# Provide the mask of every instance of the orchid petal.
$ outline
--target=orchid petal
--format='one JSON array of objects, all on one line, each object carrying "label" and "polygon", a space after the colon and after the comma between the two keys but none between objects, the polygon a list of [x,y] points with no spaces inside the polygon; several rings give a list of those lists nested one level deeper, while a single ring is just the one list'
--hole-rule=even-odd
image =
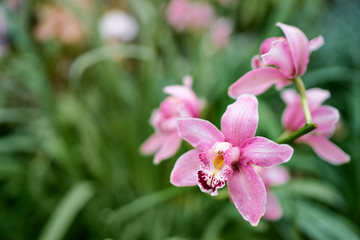
[{"label": "orchid petal", "polygon": [[287,78],[291,79],[295,77],[295,70],[291,52],[288,42],[283,40],[279,40],[274,42],[273,41],[270,51],[266,53],[261,56],[265,65],[272,65],[278,68]]},{"label": "orchid petal", "polygon": [[159,164],[161,161],[171,157],[172,156],[176,153],[180,146],[181,140],[181,139],[177,132],[175,131],[174,131],[163,140],[163,143],[161,147],[154,157],[154,164]]},{"label": "orchid petal", "polygon": [[317,50],[324,45],[324,39],[320,34],[319,36],[313,39],[309,42],[309,51],[312,52]]},{"label": "orchid petal", "polygon": [[290,177],[288,172],[285,167],[279,166],[273,166],[275,167],[267,168],[261,168],[260,172],[259,170],[258,172],[263,181],[265,185],[265,186],[280,185],[284,184],[285,183],[289,180]]},{"label": "orchid petal", "polygon": [[277,82],[281,81],[291,83],[286,76],[283,75],[278,69],[271,67],[264,67],[255,69],[245,74],[229,87],[228,92],[229,96],[235,99],[242,94],[247,93],[256,95],[261,94]]},{"label": "orchid petal", "polygon": [[264,218],[268,220],[273,221],[280,219],[282,217],[283,213],[282,209],[279,202],[277,198],[272,192],[268,191],[267,192],[267,199],[266,210],[264,216]]},{"label": "orchid petal", "polygon": [[252,59],[251,61],[251,65],[252,69],[256,69],[264,67],[265,65],[259,55],[255,55]]},{"label": "orchid petal", "polygon": [[164,93],[171,95],[175,97],[188,104],[192,111],[193,117],[198,117],[200,113],[199,114],[200,108],[199,101],[194,93],[191,88],[185,86],[177,85],[171,85],[173,86],[168,86],[164,88]]},{"label": "orchid petal", "polygon": [[176,162],[174,167],[171,173],[170,180],[170,181],[173,185],[181,187],[182,186],[193,186],[197,185],[197,172],[202,164],[199,157],[200,151],[196,149],[192,149],[181,156],[179,158]]},{"label": "orchid petal", "polygon": [[317,155],[324,160],[332,164],[337,165],[349,162],[350,160],[350,156],[348,155],[337,146],[326,138],[327,137],[319,136],[308,136],[301,141],[303,141],[311,146]]},{"label": "orchid petal", "polygon": [[[306,95],[308,99],[310,109],[312,109],[319,106],[326,100],[329,98],[330,98],[330,92],[326,90],[318,88],[313,88],[306,91]],[[298,97],[299,99],[301,98],[299,97]]]},{"label": "orchid petal", "polygon": [[156,133],[152,135],[141,145],[140,150],[142,154],[146,155],[150,155],[154,153],[159,150],[164,140],[165,136],[164,134],[162,134]]},{"label": "orchid petal", "polygon": [[310,53],[308,45],[309,45],[308,40],[304,33],[299,29],[293,26],[288,25],[281,23],[277,23],[277,25],[281,28],[284,33],[289,44],[292,55],[294,66],[296,71],[295,72],[295,76],[299,76],[303,75],[306,70],[308,62],[309,62],[309,57]]},{"label": "orchid petal", "polygon": [[252,226],[257,226],[261,217],[265,214],[266,196],[266,190],[264,185],[261,179],[256,172],[251,164],[241,165],[243,164],[238,164],[238,171],[234,171],[232,176],[228,179],[228,188],[232,199],[236,207],[245,220],[249,221]]},{"label": "orchid petal", "polygon": [[335,130],[336,124],[338,121],[340,117],[339,113],[337,109],[329,106],[322,106],[318,108],[311,112],[312,116],[312,121],[317,124],[317,126],[316,133],[320,134],[324,136],[328,136],[332,135]]},{"label": "orchid petal", "polygon": [[177,120],[178,126],[178,131],[180,136],[194,147],[200,150],[205,151],[209,149],[217,142],[223,142],[224,138],[223,134],[212,124],[206,120],[191,118],[183,118]]},{"label": "orchid petal", "polygon": [[[282,98],[287,105],[282,117],[282,122],[286,129],[294,131],[304,126],[305,122],[305,118],[303,113],[299,95],[296,94],[294,90],[286,90],[281,93]],[[312,114],[324,101],[330,97],[329,91],[323,90],[319,88],[314,88],[306,91],[306,93],[309,104],[310,110]],[[313,117],[313,122],[318,123],[314,119]]]},{"label": "orchid petal", "polygon": [[289,161],[293,153],[293,148],[288,145],[284,144],[278,144],[268,139],[261,137],[254,137],[246,140],[240,147],[240,151],[241,153],[240,158],[240,162],[244,164],[247,163],[251,163],[263,167],[270,167]]},{"label": "orchid petal", "polygon": [[231,143],[234,146],[240,146],[242,142],[249,138],[254,136],[257,128],[258,122],[258,102],[255,96],[246,94],[239,97],[234,103],[228,106],[225,112],[222,117],[221,122],[221,128],[227,142]]},{"label": "orchid petal", "polygon": [[281,96],[284,101],[287,105],[283,113],[282,118],[282,123],[284,127],[288,130],[292,131],[296,131],[297,130],[303,126],[305,122],[305,118],[304,115],[300,101],[300,97],[296,94],[294,90],[286,90],[281,93]]},{"label": "orchid petal", "polygon": [[279,40],[283,40],[286,38],[282,37],[271,37],[273,38],[268,38],[263,41],[260,46],[260,55],[267,54],[265,53],[269,52],[272,46],[272,43]]},{"label": "orchid petal", "polygon": [[295,91],[291,89],[288,89],[281,92],[281,97],[286,104],[290,104],[294,103],[297,97],[297,95]]}]

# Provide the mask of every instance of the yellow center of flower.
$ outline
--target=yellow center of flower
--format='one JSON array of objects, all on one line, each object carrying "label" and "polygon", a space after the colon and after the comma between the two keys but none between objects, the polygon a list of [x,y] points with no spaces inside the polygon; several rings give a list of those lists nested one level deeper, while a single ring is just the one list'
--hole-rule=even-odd
[{"label": "yellow center of flower", "polygon": [[217,156],[214,161],[214,166],[217,170],[221,170],[220,169],[224,163],[224,158],[222,154],[221,154]]}]

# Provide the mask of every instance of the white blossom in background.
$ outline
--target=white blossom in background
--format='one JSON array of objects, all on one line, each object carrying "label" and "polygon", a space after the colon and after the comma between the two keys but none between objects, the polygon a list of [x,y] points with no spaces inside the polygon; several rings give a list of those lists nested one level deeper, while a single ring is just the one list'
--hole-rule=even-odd
[{"label": "white blossom in background", "polygon": [[135,18],[131,15],[122,11],[118,10],[113,10],[104,14],[99,23],[99,32],[102,38],[106,40],[120,40],[126,42],[132,41],[137,35],[138,31],[138,24]]}]

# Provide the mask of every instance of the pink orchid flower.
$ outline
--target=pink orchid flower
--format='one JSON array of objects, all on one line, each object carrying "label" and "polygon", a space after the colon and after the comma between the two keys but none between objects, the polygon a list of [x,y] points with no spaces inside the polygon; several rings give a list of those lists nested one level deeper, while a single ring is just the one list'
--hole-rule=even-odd
[{"label": "pink orchid flower", "polygon": [[214,18],[214,11],[211,6],[204,2],[194,2],[187,0],[171,0],[167,8],[167,12],[166,13],[169,24],[174,27],[177,31],[181,32],[186,29],[195,30],[201,30],[206,28],[213,22]]},{"label": "pink orchid flower", "polygon": [[181,138],[177,132],[176,119],[180,117],[192,117],[196,118],[200,116],[200,102],[191,88],[192,84],[192,78],[188,76],[183,79],[183,85],[178,85],[168,86],[164,88],[164,92],[170,95],[161,103],[160,107],[153,112],[150,121],[151,125],[155,128],[155,133],[148,138],[142,145],[140,149],[141,152],[146,155],[150,155],[156,153],[154,157],[154,164],[158,164],[163,160],[169,158],[175,154],[180,146]]},{"label": "pink orchid flower", "polygon": [[[298,142],[306,143],[311,146],[317,155],[324,160],[336,165],[345,163],[350,161],[350,157],[338,147],[327,139],[332,136],[339,118],[339,114],[338,110],[332,107],[322,105],[323,102],[330,97],[329,91],[323,90],[318,88],[314,88],[306,91],[306,93],[313,122],[317,124],[317,129],[303,136],[296,140]],[[284,90],[281,95],[282,98],[287,105],[282,117],[282,122],[287,131],[293,132],[299,129],[305,125],[305,118],[301,107],[300,96],[293,90]]]},{"label": "pink orchid flower", "polygon": [[280,145],[272,141],[262,137],[254,137],[258,123],[258,103],[255,96],[246,94],[239,97],[236,102],[228,106],[221,120],[221,131],[208,121],[200,119],[188,118],[178,119],[178,130],[181,137],[196,148],[185,153],[178,159],[172,171],[170,180],[173,185],[178,186],[191,186],[198,185],[202,191],[211,195],[217,195],[220,188],[224,187],[226,180],[230,194],[235,205],[241,215],[254,226],[256,226],[265,212],[266,198],[266,189],[263,182],[254,169],[253,164],[263,167],[271,167],[287,161],[291,158],[293,151],[291,147],[285,144]]},{"label": "pink orchid flower", "polygon": [[324,43],[322,35],[310,41],[309,41],[303,32],[299,28],[281,23],[277,23],[277,24],[285,34],[285,37],[275,37],[264,40],[260,47],[260,56],[258,55],[254,56],[252,60],[252,70],[244,75],[229,87],[228,93],[230,97],[235,98],[244,93],[259,95],[275,84],[277,89],[280,89],[285,86],[290,84],[292,79],[305,73],[309,61],[310,53],[321,47]]},{"label": "pink orchid flower", "polygon": [[228,45],[232,31],[232,25],[230,21],[228,19],[224,18],[218,18],[212,25],[210,31],[211,41],[216,50],[220,49]]},{"label": "pink orchid flower", "polygon": [[287,170],[281,166],[277,166],[269,168],[256,167],[255,168],[257,172],[261,178],[265,186],[267,195],[267,199],[266,210],[264,216],[264,218],[271,221],[275,221],[281,218],[283,214],[283,212],[279,202],[277,198],[271,191],[271,186],[275,186],[285,184],[289,179],[289,174]]}]

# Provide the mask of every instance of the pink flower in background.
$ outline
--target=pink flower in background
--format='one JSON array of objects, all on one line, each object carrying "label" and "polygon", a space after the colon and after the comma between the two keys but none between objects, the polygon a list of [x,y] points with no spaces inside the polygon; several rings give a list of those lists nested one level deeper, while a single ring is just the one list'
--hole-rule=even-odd
[{"label": "pink flower in background", "polygon": [[[350,157],[328,139],[332,136],[339,118],[339,114],[338,110],[332,107],[322,105],[323,102],[330,97],[330,93],[328,91],[317,88],[307,90],[306,93],[313,122],[317,124],[317,128],[313,131],[297,139],[296,141],[306,143],[311,146],[317,155],[324,160],[336,165],[345,163],[350,161]],[[286,90],[281,93],[282,98],[287,105],[282,117],[282,122],[287,131],[293,132],[299,129],[305,125],[305,119],[301,106],[300,97],[292,90]]]},{"label": "pink flower in background", "polygon": [[206,28],[210,25],[214,18],[214,11],[211,6],[206,3],[194,2],[187,0],[171,0],[168,6],[166,14],[169,24],[175,28],[179,32],[186,30],[184,29],[197,30],[201,30]]},{"label": "pink flower in background", "polygon": [[271,191],[271,186],[275,186],[285,184],[289,179],[289,173],[284,167],[278,166],[267,168],[257,167],[256,165],[255,169],[261,178],[265,186],[267,195],[266,212],[265,210],[264,218],[268,220],[273,221],[277,220],[281,218],[283,214],[282,209],[279,202],[277,198]]},{"label": "pink flower in background", "polygon": [[[64,43],[72,44],[81,42],[85,36],[85,29],[81,22],[77,18],[67,11],[61,7],[52,3],[51,5],[46,5],[41,7],[38,14],[39,16],[39,22],[35,28],[35,36],[39,41],[44,41],[55,38]],[[83,8],[87,8],[84,5]]]},{"label": "pink flower in background", "polygon": [[204,2],[193,2],[192,1],[190,10],[188,14],[189,14],[189,20],[188,25],[190,29],[200,30],[205,29],[210,26],[210,25],[213,21],[215,16],[213,8],[208,4]]},{"label": "pink flower in background", "polygon": [[164,88],[164,92],[170,95],[161,103],[160,107],[153,112],[150,121],[151,125],[155,128],[155,133],[148,138],[142,145],[140,149],[143,154],[149,155],[155,153],[154,159],[154,163],[157,164],[163,160],[169,158],[175,154],[180,146],[181,140],[177,130],[176,123],[177,118],[189,117],[198,118],[200,115],[200,103],[197,97],[191,88],[192,84],[192,78],[188,76],[183,79],[184,86],[178,85],[168,86]]},{"label": "pink flower in background", "polygon": [[254,56],[252,60],[252,70],[244,75],[229,87],[228,93],[230,97],[235,98],[244,93],[248,93],[257,95],[262,93],[275,84],[277,89],[280,89],[285,86],[290,84],[292,79],[305,73],[309,61],[310,53],[321,47],[324,43],[323,37],[320,36],[310,41],[307,38],[301,30],[295,27],[281,23],[277,23],[284,33],[286,37],[275,37],[264,40],[260,47],[260,56],[258,55]]},{"label": "pink flower in background", "polygon": [[109,41],[114,40],[120,40],[126,42],[132,41],[136,36],[138,32],[138,24],[135,18],[131,15],[122,11],[117,10],[113,10],[104,14],[100,20],[99,25],[99,31],[102,38]]},{"label": "pink flower in background", "polygon": [[291,158],[293,151],[291,147],[285,144],[280,145],[272,141],[262,137],[254,137],[258,123],[258,103],[256,97],[252,95],[242,95],[232,104],[228,106],[221,120],[221,131],[208,121],[200,119],[188,118],[178,119],[178,130],[181,137],[196,148],[185,153],[178,159],[171,174],[171,183],[177,186],[191,186],[198,185],[202,191],[214,195],[218,194],[218,189],[224,187],[226,180],[228,183],[228,188],[232,199],[241,215],[254,226],[256,226],[265,212],[266,196],[266,189],[263,182],[254,169],[253,164],[263,167],[270,167],[287,161]]},{"label": "pink flower in background", "polygon": [[212,43],[215,48],[218,49],[225,47],[229,43],[230,37],[232,30],[232,26],[228,19],[222,18],[218,18],[212,25],[210,30],[211,38]]},{"label": "pink flower in background", "polygon": [[7,24],[5,16],[5,13],[3,9],[1,7],[0,9],[0,57],[5,54],[8,50],[7,35]]}]

